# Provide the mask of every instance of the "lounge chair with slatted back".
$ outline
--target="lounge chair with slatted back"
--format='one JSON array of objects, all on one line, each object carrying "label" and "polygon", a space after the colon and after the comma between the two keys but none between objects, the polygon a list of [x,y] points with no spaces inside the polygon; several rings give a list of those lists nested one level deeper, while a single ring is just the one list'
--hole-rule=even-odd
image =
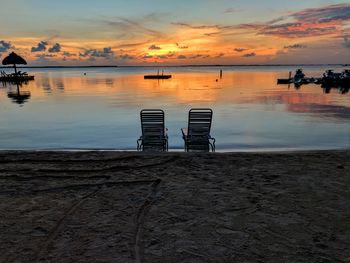
[{"label": "lounge chair with slatted back", "polygon": [[194,108],[189,111],[188,123],[188,127],[181,129],[185,145],[185,151],[195,150],[204,151],[209,151],[209,146],[214,153],[215,151],[215,138],[211,137],[210,133],[212,121],[213,112],[211,109],[203,108]]},{"label": "lounge chair with slatted back", "polygon": [[160,109],[144,109],[140,111],[141,125],[142,135],[137,141],[137,150],[140,151],[154,150],[159,151],[168,151],[168,141],[167,130],[165,127],[165,122],[164,111]]}]

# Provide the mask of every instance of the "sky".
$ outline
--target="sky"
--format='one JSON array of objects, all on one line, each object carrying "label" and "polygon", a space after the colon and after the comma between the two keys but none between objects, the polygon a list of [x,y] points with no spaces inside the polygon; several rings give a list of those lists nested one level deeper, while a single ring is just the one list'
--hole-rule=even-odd
[{"label": "sky", "polygon": [[158,65],[277,64],[318,64],[329,63],[350,64],[350,1],[298,0],[293,1],[273,0],[146,0],[55,0],[0,0],[0,60],[13,51],[26,58],[28,64],[33,66],[58,65],[68,66],[77,65]]}]

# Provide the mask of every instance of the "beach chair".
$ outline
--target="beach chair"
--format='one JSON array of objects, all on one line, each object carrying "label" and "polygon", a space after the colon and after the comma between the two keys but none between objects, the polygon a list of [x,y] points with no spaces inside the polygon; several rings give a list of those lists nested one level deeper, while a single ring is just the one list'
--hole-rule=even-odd
[{"label": "beach chair", "polygon": [[202,151],[209,151],[209,146],[213,152],[215,152],[215,138],[211,137],[210,133],[213,113],[211,109],[203,108],[194,108],[189,111],[188,123],[188,127],[181,129],[185,145],[185,151],[195,150]]},{"label": "beach chair", "polygon": [[137,150],[140,151],[154,150],[159,151],[168,151],[168,141],[167,130],[164,123],[165,121],[164,115],[164,111],[159,109],[143,109],[140,113],[142,135],[137,141]]}]

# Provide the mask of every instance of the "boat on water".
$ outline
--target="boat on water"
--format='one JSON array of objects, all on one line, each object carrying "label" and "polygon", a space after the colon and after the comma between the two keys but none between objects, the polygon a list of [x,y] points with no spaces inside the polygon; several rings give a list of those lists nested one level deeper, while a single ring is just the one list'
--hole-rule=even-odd
[{"label": "boat on water", "polygon": [[350,85],[350,70],[344,70],[344,71],[340,73],[336,73],[332,70],[328,70],[323,74],[322,83],[320,84],[327,85],[331,85],[335,86],[344,85]]},{"label": "boat on water", "polygon": [[350,84],[350,70],[348,69],[347,69],[343,71],[340,76],[340,79],[344,81],[348,81]]},{"label": "boat on water", "polygon": [[305,78],[305,74],[303,73],[302,69],[297,69],[295,74],[294,76],[294,80],[296,81],[301,80]]},{"label": "boat on water", "polygon": [[159,69],[158,72],[156,75],[144,75],[144,79],[168,79],[172,78],[172,75],[164,75],[164,71],[162,71],[162,74],[159,74]]},{"label": "boat on water", "polygon": [[322,78],[324,82],[331,82],[335,81],[340,78],[341,73],[335,73],[334,70],[325,70],[327,71],[323,74],[323,78]]},{"label": "boat on water", "polygon": [[305,77],[305,74],[304,74],[302,69],[297,69],[295,73],[294,77],[291,77],[291,71],[289,74],[289,78],[285,79],[278,79],[277,82],[279,84],[290,84],[294,83],[294,84],[298,85],[314,83],[319,80],[317,79],[312,77],[310,78]]},{"label": "boat on water", "polygon": [[291,71],[289,74],[289,78],[281,79],[277,79],[277,84],[292,84],[292,83],[296,85],[311,84],[320,84],[324,86],[350,86],[350,70],[348,69],[344,70],[343,72],[339,73],[334,72],[334,70],[326,70],[322,77],[316,78],[312,77],[310,78],[305,76],[301,69],[297,69],[295,74],[294,77],[291,77]]}]

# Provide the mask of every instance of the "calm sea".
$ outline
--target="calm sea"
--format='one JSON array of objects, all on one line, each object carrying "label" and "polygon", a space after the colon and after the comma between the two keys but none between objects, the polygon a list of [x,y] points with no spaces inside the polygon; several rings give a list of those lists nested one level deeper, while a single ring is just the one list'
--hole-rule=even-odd
[{"label": "calm sea", "polygon": [[[162,108],[166,115],[166,125],[169,130],[169,146],[171,150],[183,150],[180,128],[186,127],[189,108],[198,107],[210,107],[214,112],[212,134],[217,140],[217,151],[261,151],[284,150],[335,149],[350,148],[350,94],[345,90],[334,89],[324,90],[318,85],[305,85],[299,88],[286,85],[277,85],[276,80],[280,77],[287,77],[289,71],[294,71],[297,67],[223,67],[223,79],[218,78],[220,67],[180,67],[160,68],[173,75],[171,80],[144,80],[142,75],[156,72],[157,68],[134,67],[130,68],[98,68],[50,69],[27,69],[31,74],[35,75],[35,80],[21,86],[18,95],[16,86],[0,84],[0,149],[102,149],[135,150],[137,137],[141,134],[139,115],[140,110],[146,108]],[[309,76],[319,77],[328,67],[309,67],[304,67],[304,72]],[[343,67],[332,67],[340,73]]]}]

